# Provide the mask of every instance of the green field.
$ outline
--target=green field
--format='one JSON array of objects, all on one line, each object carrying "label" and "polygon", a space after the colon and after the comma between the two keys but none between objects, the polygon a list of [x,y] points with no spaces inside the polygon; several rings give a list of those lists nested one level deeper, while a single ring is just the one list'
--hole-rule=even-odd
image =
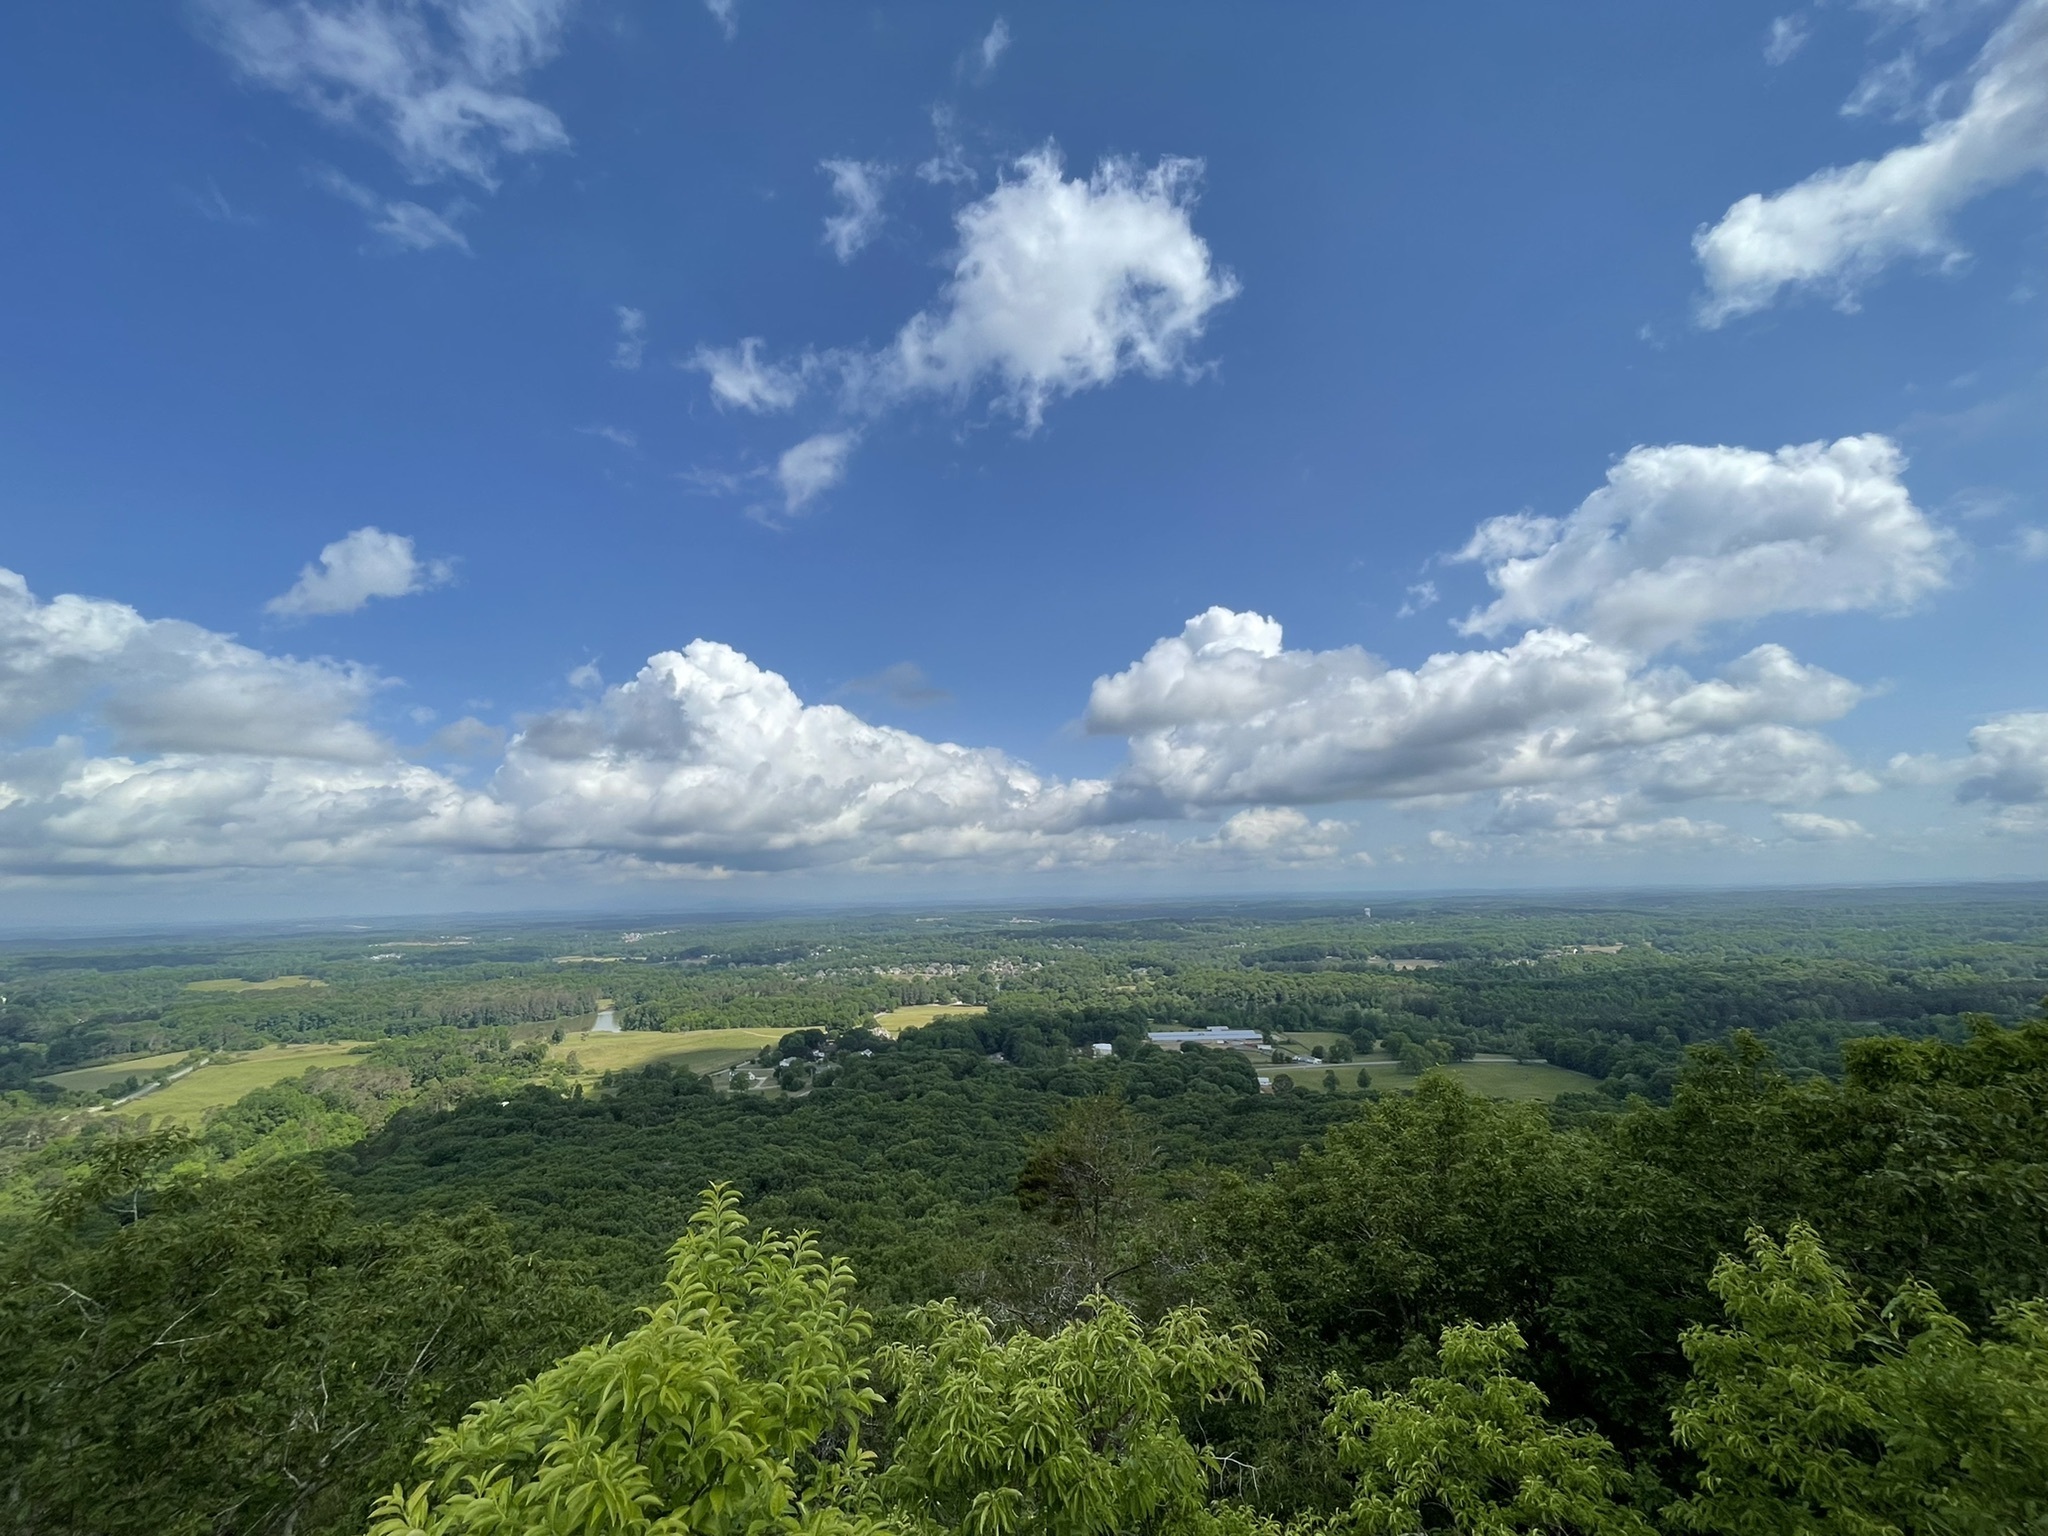
[{"label": "green field", "polygon": [[145,1079],[183,1061],[189,1053],[180,1051],[132,1058],[48,1075],[41,1080],[67,1090],[97,1092],[109,1086],[123,1083],[130,1075]]},{"label": "green field", "polygon": [[778,1029],[741,1029],[676,1032],[630,1031],[613,1033],[568,1035],[549,1049],[550,1060],[563,1061],[573,1053],[577,1058],[578,1077],[594,1079],[605,1072],[635,1069],[657,1061],[669,1061],[704,1075],[754,1058],[763,1046],[773,1046],[782,1036]]},{"label": "green field", "polygon": [[[355,1041],[304,1045],[272,1045],[202,1066],[166,1087],[123,1107],[123,1112],[195,1124],[209,1109],[230,1105],[245,1094],[316,1067],[342,1066],[368,1047]],[[123,1065],[121,1080],[135,1068],[132,1062]]]},{"label": "green field", "polygon": [[325,987],[327,983],[319,979],[301,975],[285,975],[261,981],[249,981],[237,978],[225,978],[199,981],[188,983],[186,990],[208,992],[235,992],[281,990],[314,987]]},{"label": "green field", "polygon": [[984,1005],[946,1004],[929,1004],[898,1008],[874,1015],[875,1024],[881,1029],[895,1034],[907,1029],[918,1028],[931,1023],[938,1018],[952,1016],[972,1016],[987,1013]]},{"label": "green field", "polygon": [[[1490,1063],[1460,1062],[1437,1068],[1476,1096],[1512,1100],[1548,1100],[1566,1093],[1594,1091],[1598,1085],[1591,1077],[1553,1065],[1538,1063]],[[1325,1071],[1336,1071],[1341,1092],[1356,1092],[1356,1074],[1361,1065],[1369,1071],[1374,1089],[1384,1092],[1412,1090],[1418,1079],[1402,1072],[1390,1061],[1374,1060],[1339,1064],[1281,1065],[1256,1064],[1259,1074],[1269,1078],[1292,1077],[1298,1089],[1321,1092]]]}]

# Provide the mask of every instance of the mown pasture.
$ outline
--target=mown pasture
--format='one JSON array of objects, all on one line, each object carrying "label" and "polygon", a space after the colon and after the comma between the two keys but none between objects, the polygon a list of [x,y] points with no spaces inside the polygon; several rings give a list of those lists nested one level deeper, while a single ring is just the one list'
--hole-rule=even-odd
[{"label": "mown pasture", "polygon": [[945,1017],[967,1017],[985,1014],[988,1009],[983,1005],[945,1003],[908,1006],[894,1009],[874,1015],[876,1027],[894,1034],[900,1034],[903,1030],[919,1028]]},{"label": "mown pasture", "polygon": [[632,1070],[661,1060],[705,1075],[753,1059],[764,1046],[773,1046],[782,1036],[774,1029],[738,1028],[676,1032],[636,1031],[570,1034],[549,1047],[549,1060],[566,1063],[570,1055],[576,1058],[575,1075],[592,1080],[609,1071]]}]

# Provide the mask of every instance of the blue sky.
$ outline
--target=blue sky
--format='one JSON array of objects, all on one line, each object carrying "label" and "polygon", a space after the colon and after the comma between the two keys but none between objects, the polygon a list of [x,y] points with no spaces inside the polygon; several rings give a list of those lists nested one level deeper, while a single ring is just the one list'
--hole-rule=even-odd
[{"label": "blue sky", "polygon": [[861,7],[556,0],[204,0],[182,8],[24,7],[1,19],[0,567],[0,909],[22,916],[1076,893],[2021,876],[2048,868],[2048,634],[2035,616],[2048,561],[2047,3],[1893,0],[1821,7]]}]

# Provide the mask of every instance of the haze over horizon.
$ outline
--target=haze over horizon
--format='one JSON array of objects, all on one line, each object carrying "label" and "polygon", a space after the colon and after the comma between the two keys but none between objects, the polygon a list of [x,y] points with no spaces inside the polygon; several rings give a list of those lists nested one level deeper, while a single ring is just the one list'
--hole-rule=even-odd
[{"label": "haze over horizon", "polygon": [[121,19],[50,6],[0,20],[9,274],[0,422],[0,919],[16,923],[837,903],[1493,889],[1809,885],[2037,878],[2048,865],[2047,246],[2048,0],[1866,0],[1852,7],[1366,13],[792,6],[737,0],[654,8],[602,0],[199,0]]}]

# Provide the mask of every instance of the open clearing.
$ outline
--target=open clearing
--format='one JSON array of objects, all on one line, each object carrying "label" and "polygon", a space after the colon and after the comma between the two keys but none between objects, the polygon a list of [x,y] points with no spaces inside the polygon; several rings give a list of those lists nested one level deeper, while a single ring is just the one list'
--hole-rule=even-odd
[{"label": "open clearing", "polygon": [[260,981],[249,981],[236,978],[213,979],[187,983],[187,990],[213,992],[265,991],[327,986],[326,981],[301,975],[287,975]]},{"label": "open clearing", "polygon": [[[1437,1068],[1477,1097],[1512,1100],[1548,1100],[1566,1093],[1595,1091],[1598,1083],[1589,1076],[1549,1064],[1527,1063],[1460,1062]],[[1284,1065],[1257,1063],[1258,1074],[1269,1078],[1292,1077],[1298,1090],[1322,1092],[1324,1072],[1336,1071],[1341,1092],[1356,1093],[1356,1073],[1362,1065],[1369,1071],[1373,1088],[1383,1092],[1412,1091],[1418,1079],[1400,1071],[1391,1061],[1377,1060],[1338,1064]]]},{"label": "open clearing", "polygon": [[[123,1106],[120,1113],[138,1114],[195,1124],[209,1109],[229,1105],[247,1093],[316,1067],[344,1066],[369,1046],[357,1041],[298,1045],[272,1045],[225,1060],[216,1060],[157,1091]],[[123,1078],[134,1069],[134,1063],[123,1064]]]},{"label": "open clearing", "polygon": [[985,1005],[945,1004],[929,1004],[898,1008],[874,1015],[874,1022],[879,1028],[895,1033],[928,1025],[938,1018],[974,1016],[987,1013]]},{"label": "open clearing", "polygon": [[40,1079],[63,1089],[96,1092],[108,1086],[123,1083],[131,1076],[147,1079],[155,1073],[175,1066],[186,1058],[188,1052],[178,1051],[139,1057],[51,1074]]},{"label": "open clearing", "polygon": [[550,1060],[565,1060],[572,1052],[577,1058],[578,1077],[595,1078],[607,1071],[631,1070],[662,1059],[704,1075],[754,1058],[763,1046],[773,1046],[785,1031],[746,1028],[678,1032],[637,1031],[571,1034],[549,1048]]}]

